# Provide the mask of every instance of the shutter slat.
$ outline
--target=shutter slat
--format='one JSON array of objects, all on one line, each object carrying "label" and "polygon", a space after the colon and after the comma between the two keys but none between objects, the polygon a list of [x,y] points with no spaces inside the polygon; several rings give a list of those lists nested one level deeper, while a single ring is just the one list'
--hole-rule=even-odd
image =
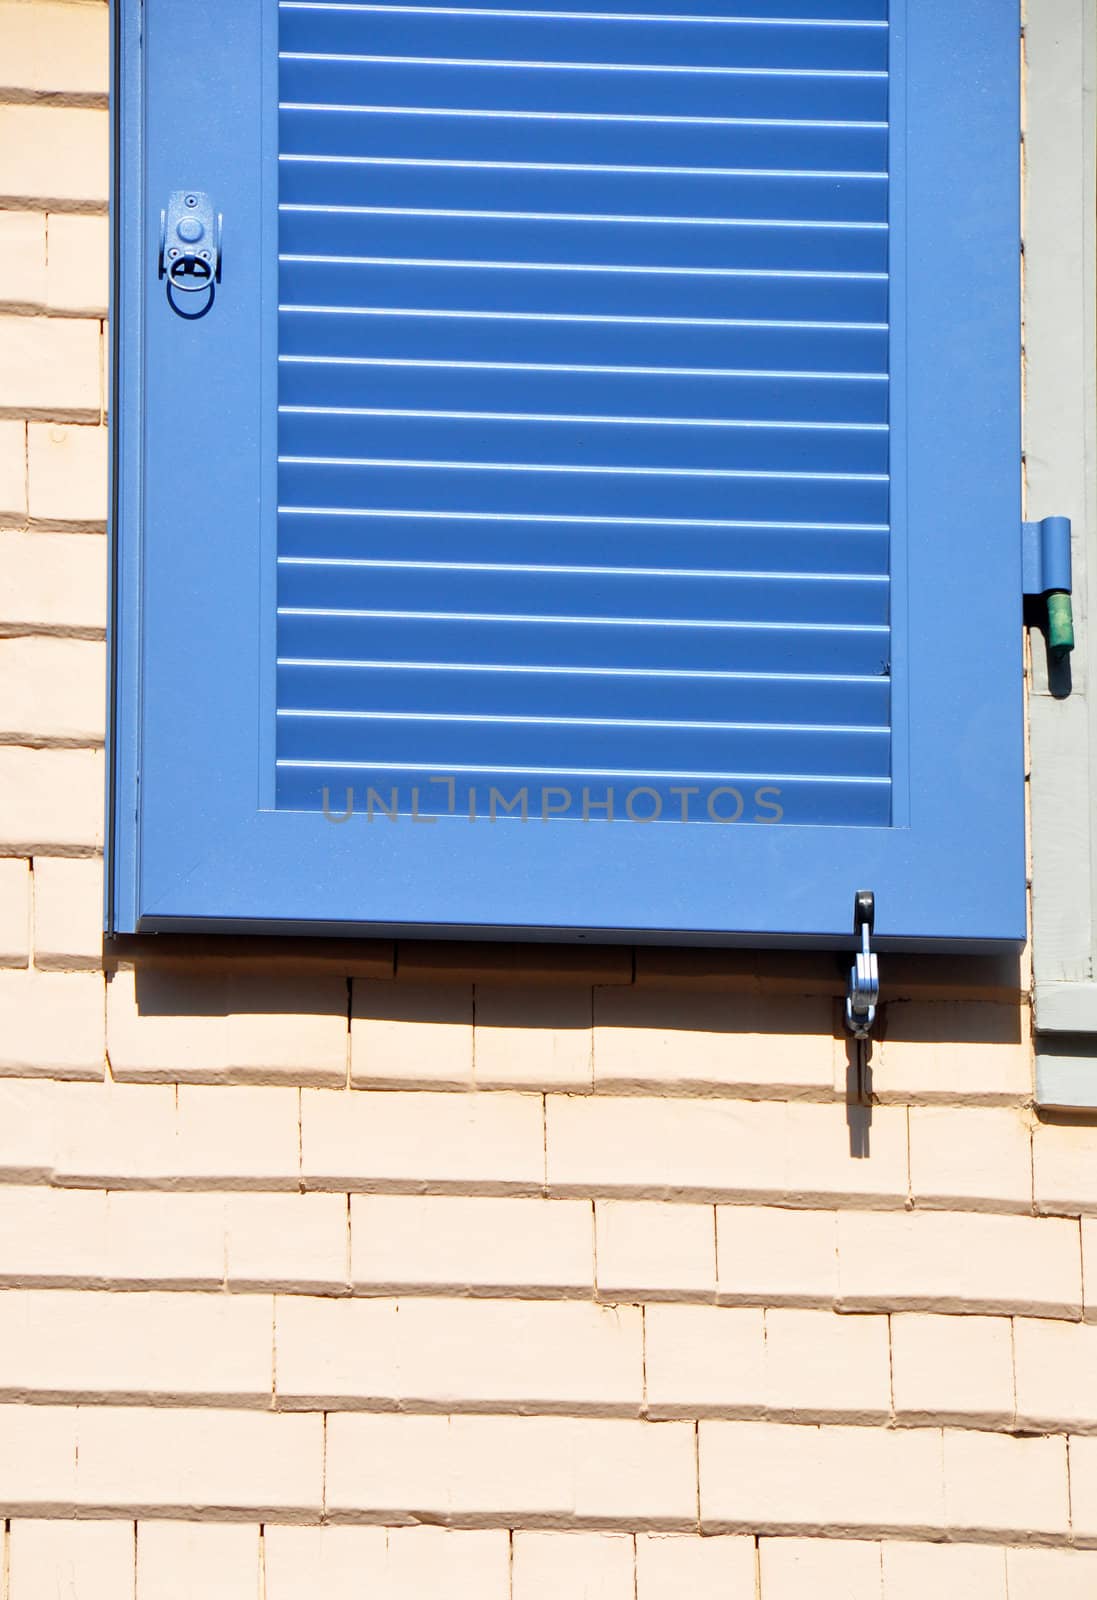
[{"label": "shutter slat", "polygon": [[282,446],[287,456],[345,460],[383,458],[462,462],[466,464],[519,462],[529,467],[564,466],[629,470],[636,464],[637,444],[642,441],[643,470],[788,472],[791,460],[796,474],[885,474],[887,466],[887,430],[874,424],[759,424],[714,420],[680,421],[642,416],[615,418],[538,413],[504,416],[490,412],[426,414],[407,409],[389,415],[377,409],[360,413],[304,409],[283,412],[280,419]]},{"label": "shutter slat", "polygon": [[803,717],[811,724],[877,727],[887,723],[889,683],[885,678],[818,678],[718,672],[688,674],[647,670],[574,669],[477,663],[470,666],[429,660],[419,663],[289,660],[279,663],[279,704],[287,710],[356,711],[363,705],[390,712],[421,707],[437,698],[453,712],[579,717],[583,716],[667,720],[678,716],[686,700],[694,720],[789,722]]},{"label": "shutter slat", "polygon": [[[616,270],[609,266],[581,271],[564,263],[552,268],[534,264],[449,263],[439,266],[404,260],[397,264],[366,261],[344,262],[295,259],[283,262],[282,287],[286,303],[323,306],[352,313],[365,309],[397,311],[412,304],[421,311],[493,311],[558,316],[675,316],[683,304],[682,273]],[[885,323],[887,311],[887,285],[885,275],[744,271],[690,274],[688,306],[693,318],[732,318],[815,324]],[[353,326],[314,323],[311,330],[319,354],[344,332],[353,337]],[[874,369],[883,372],[882,340]]]},{"label": "shutter slat", "polygon": [[544,785],[651,784],[668,807],[676,780],[744,786],[742,821],[774,821],[753,791],[778,783],[783,820],[880,825],[890,818],[886,81],[887,29],[877,0],[799,7],[795,21],[762,4],[745,16],[707,5],[676,19],[642,5],[628,12],[283,4],[281,33],[278,803],[318,809],[325,785],[399,785],[431,772],[452,774],[458,811],[481,785]]},{"label": "shutter slat", "polygon": [[[699,366],[777,374],[801,372],[873,373],[886,371],[887,334],[885,325],[854,326],[736,321],[731,305],[725,322],[692,315],[699,280],[693,278],[674,304],[680,315],[657,320],[636,314],[527,313],[475,308],[458,313],[439,312],[417,305],[417,276],[408,273],[408,309],[363,308],[358,312],[286,309],[281,316],[281,350],[288,354],[316,354],[401,359],[554,362],[575,366]],[[490,279],[484,274],[486,298]]]},{"label": "shutter slat", "polygon": [[451,162],[394,163],[372,158],[283,157],[280,182],[283,204],[394,206],[434,209],[452,206],[457,167],[463,206],[490,210],[497,206],[501,180],[521,184],[523,208],[534,213],[637,214],[654,218],[676,215],[715,219],[766,219],[776,213],[785,219],[808,221],[824,216],[836,222],[886,222],[886,183],[881,174],[757,173],[623,170],[547,165],[461,167]]},{"label": "shutter slat", "polygon": [[779,120],[754,120],[743,113],[705,118],[692,109],[680,117],[642,119],[598,112],[586,116],[523,110],[492,114],[437,106],[324,106],[288,100],[283,93],[280,144],[283,153],[477,162],[513,160],[515,144],[519,139],[524,162],[625,165],[687,168],[881,172],[886,168],[886,124],[875,119],[859,122],[849,114],[831,124],[815,122],[797,109]]},{"label": "shutter slat", "polygon": [[[428,54],[455,59],[490,58],[597,63],[635,63],[649,69],[652,56],[670,66],[691,66],[707,71],[728,67],[790,69],[806,71],[883,72],[887,65],[887,30],[847,22],[834,24],[772,20],[766,23],[724,16],[701,21],[665,16],[635,20],[623,4],[615,17],[594,13],[562,27],[560,17],[531,8],[452,11],[439,7],[431,13]],[[409,39],[407,13],[398,7],[374,6],[334,11],[289,6],[283,9],[281,47],[286,53],[376,56],[407,53]]]},{"label": "shutter slat", "polygon": [[[280,650],[287,656],[315,659],[367,659],[377,656],[399,660],[485,661],[586,668],[606,666],[643,669],[753,671],[762,663],[772,673],[886,675],[889,656],[888,629],[870,625],[795,626],[787,623],[702,625],[695,622],[651,623],[526,616],[513,618],[472,613],[462,616],[440,613],[341,613],[337,608],[337,593],[329,612],[296,612],[284,607],[279,618]],[[681,715],[689,716],[692,702],[688,685],[683,685]]]},{"label": "shutter slat", "polygon": [[744,520],[878,522],[886,518],[887,483],[877,478],[763,475],[744,470],[637,466],[607,470],[602,463],[578,466],[570,462],[553,468],[518,462],[475,462],[404,457],[353,461],[284,459],[278,476],[282,503],[314,507],[341,507],[366,502],[379,509],[456,511],[520,517],[536,510],[544,514],[677,517],[687,505],[694,516],[717,518],[731,511]]},{"label": "shutter slat", "polygon": [[475,553],[481,562],[513,563],[535,556],[546,564],[621,567],[626,561],[639,570],[666,566],[669,551],[675,567],[697,570],[885,575],[888,569],[888,537],[886,528],[828,525],[734,524],[682,519],[625,519],[609,517],[599,522],[574,518],[487,519],[442,514],[395,516],[355,510],[325,514],[283,511],[279,538],[284,558],[361,560],[365,548],[373,561],[450,562],[468,557],[471,521],[475,520]]},{"label": "shutter slat", "polygon": [[439,362],[420,365],[300,357],[285,359],[279,378],[284,407],[375,407],[385,401],[390,407],[456,410],[474,404],[492,412],[515,413],[527,405],[534,385],[539,402],[555,413],[573,414],[583,408],[592,414],[617,415],[631,406],[639,415],[764,423],[769,421],[880,425],[887,420],[887,385],[876,377],[783,378],[778,385],[771,377],[694,371],[627,369],[623,371],[548,366],[471,364],[461,367]]},{"label": "shutter slat", "polygon": [[281,232],[284,254],[319,260],[402,260],[464,264],[496,262],[521,271],[526,263],[557,264],[569,270],[608,267],[689,274],[698,271],[724,275],[746,269],[762,271],[878,273],[886,269],[886,230],[875,224],[728,222],[699,223],[688,219],[641,221],[626,217],[541,216],[454,210],[433,214],[282,209]]},{"label": "shutter slat", "polygon": [[[507,9],[562,19],[591,14],[604,17],[609,9],[605,0],[538,0],[534,4],[523,7],[493,7],[484,0],[449,0],[443,5],[437,0],[404,0],[400,3],[384,6],[364,4],[359,0],[279,0],[284,14],[304,13],[316,19],[331,12],[352,22],[356,15],[397,12],[428,19],[455,12],[469,16]],[[888,16],[886,0],[789,0],[751,0],[744,12],[751,19],[771,19],[783,25],[804,25],[818,20],[844,28],[859,21],[880,25]],[[627,0],[613,10],[628,20],[642,16],[677,23],[694,18],[724,23],[730,20],[726,0],[688,0],[682,16],[669,15],[666,0]]]},{"label": "shutter slat", "polygon": [[708,773],[804,773],[821,775],[887,777],[888,730],[740,727],[673,720],[630,724],[613,720],[464,717],[453,713],[331,713],[324,715],[284,711],[279,714],[279,741],[284,760],[305,759],[325,763],[347,761],[382,767],[391,762],[424,762],[430,771],[445,772],[465,760],[474,745],[488,768],[514,766],[566,771],[586,768],[648,772],[654,740],[667,767]]},{"label": "shutter slat", "polygon": [[[606,824],[605,802],[612,789],[616,825],[652,815],[652,791],[658,796],[661,819],[668,822],[761,824],[809,822],[827,826],[880,827],[889,821],[889,783],[883,778],[806,776],[795,772],[767,773],[686,770],[657,772],[596,766],[565,771],[543,767],[487,768],[449,763],[440,776],[426,760],[382,765],[282,760],[277,764],[280,804],[298,810],[322,809],[325,795],[332,816],[344,814],[349,790],[351,816],[371,816],[377,827],[392,825],[383,808],[393,808],[397,826],[415,827],[415,817],[474,814],[482,822],[491,822],[493,789],[498,796],[493,814],[502,823],[517,817],[535,827],[548,820]],[[448,781],[453,780],[454,805],[450,807]],[[430,775],[446,777],[447,782],[430,783]],[[626,809],[631,795],[633,815]]]},{"label": "shutter slat", "polygon": [[380,105],[473,110],[626,115],[642,119],[660,116],[726,116],[731,105],[738,117],[782,119],[793,110],[798,119],[867,122],[886,118],[886,83],[882,74],[769,72],[731,69],[668,68],[653,64],[645,68],[581,68],[569,63],[503,60],[486,66],[477,61],[452,62],[434,55],[428,17],[420,23],[408,20],[409,51],[404,58],[288,59],[283,61],[282,98],[287,103],[343,106]]},{"label": "shutter slat", "polygon": [[888,607],[886,578],[703,572],[688,576],[668,571],[629,572],[618,569],[554,570],[541,567],[495,570],[452,564],[364,566],[337,562],[316,564],[305,561],[280,567],[280,602],[288,607],[325,609],[337,584],[340,611],[374,612],[401,608],[448,613],[603,616],[632,620],[815,622],[886,624]]}]

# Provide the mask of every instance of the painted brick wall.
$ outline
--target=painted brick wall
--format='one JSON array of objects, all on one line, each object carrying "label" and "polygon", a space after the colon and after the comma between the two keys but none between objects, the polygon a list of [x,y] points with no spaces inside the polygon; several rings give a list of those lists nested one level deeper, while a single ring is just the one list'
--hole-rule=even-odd
[{"label": "painted brick wall", "polygon": [[254,948],[189,941],[166,956],[140,944],[104,957],[99,929],[103,780],[107,5],[100,0],[0,0],[0,1498],[3,1600],[316,1596],[748,1600],[1083,1597],[1097,1579],[1097,1129],[1033,1118],[1025,964],[888,961],[884,1039],[874,1048],[871,1107],[855,1104],[838,1015],[841,975],[831,958],[387,946]]}]

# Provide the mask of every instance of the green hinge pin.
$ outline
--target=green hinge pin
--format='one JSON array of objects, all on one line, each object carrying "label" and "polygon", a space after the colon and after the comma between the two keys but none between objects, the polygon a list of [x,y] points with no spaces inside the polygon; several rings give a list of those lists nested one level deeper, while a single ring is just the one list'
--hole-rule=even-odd
[{"label": "green hinge pin", "polygon": [[1048,646],[1050,654],[1059,661],[1074,649],[1074,635],[1071,594],[1061,591],[1052,591],[1047,594],[1048,618]]}]

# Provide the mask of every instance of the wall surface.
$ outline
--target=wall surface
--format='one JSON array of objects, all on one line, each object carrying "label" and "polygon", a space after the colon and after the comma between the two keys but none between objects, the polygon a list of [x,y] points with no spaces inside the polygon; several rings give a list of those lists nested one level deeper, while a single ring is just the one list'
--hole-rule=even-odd
[{"label": "wall surface", "polygon": [[107,276],[107,5],[0,0],[0,1489],[2,1600],[182,1600],[183,1596],[518,1600],[747,1600],[1083,1597],[1097,1591],[1097,1129],[1034,1118],[1025,964],[890,960],[868,1104],[860,1104],[839,1017],[842,976],[833,958],[426,946],[282,947],[150,942],[104,952],[100,934],[106,557],[104,329]]}]

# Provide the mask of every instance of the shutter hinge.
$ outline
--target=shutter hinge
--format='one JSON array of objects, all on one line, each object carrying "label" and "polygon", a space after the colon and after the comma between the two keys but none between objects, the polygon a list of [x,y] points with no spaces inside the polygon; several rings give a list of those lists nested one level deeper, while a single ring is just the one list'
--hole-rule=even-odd
[{"label": "shutter hinge", "polygon": [[1022,527],[1023,592],[1026,597],[1047,598],[1047,638],[1049,653],[1056,659],[1061,659],[1074,648],[1072,608],[1071,524],[1068,518],[1053,515],[1036,522],[1023,522]]},{"label": "shutter hinge", "polygon": [[868,1038],[874,1025],[879,997],[879,975],[878,956],[871,948],[875,909],[874,894],[870,891],[858,891],[855,896],[854,911],[854,933],[860,935],[861,947],[850,970],[845,1009],[845,1026],[855,1039],[864,1040]]}]

